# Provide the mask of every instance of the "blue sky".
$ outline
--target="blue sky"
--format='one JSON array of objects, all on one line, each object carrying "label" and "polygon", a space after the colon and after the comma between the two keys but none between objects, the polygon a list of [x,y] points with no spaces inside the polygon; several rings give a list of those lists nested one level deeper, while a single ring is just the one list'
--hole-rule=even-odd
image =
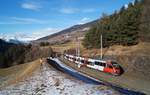
[{"label": "blue sky", "polygon": [[0,37],[8,39],[9,38],[13,38],[15,37],[21,40],[31,40],[39,38],[59,31],[61,30],[69,27],[76,24],[83,24],[90,21],[100,18],[100,17],[102,13],[110,14],[114,12],[115,10],[119,10],[122,6],[126,5],[130,2],[133,2],[133,0],[0,0]]}]

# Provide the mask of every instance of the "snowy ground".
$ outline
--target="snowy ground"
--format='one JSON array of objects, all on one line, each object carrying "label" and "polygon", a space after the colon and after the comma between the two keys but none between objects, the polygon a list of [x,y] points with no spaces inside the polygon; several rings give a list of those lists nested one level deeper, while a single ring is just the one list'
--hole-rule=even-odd
[{"label": "snowy ground", "polygon": [[32,76],[27,78],[26,79],[26,80],[21,81],[8,87],[4,88],[1,90],[0,91],[0,95],[117,95],[119,94],[110,88],[102,85],[94,85],[85,83],[72,77],[68,75],[58,71],[51,67],[47,66],[47,64],[46,64],[38,70],[34,72]]}]

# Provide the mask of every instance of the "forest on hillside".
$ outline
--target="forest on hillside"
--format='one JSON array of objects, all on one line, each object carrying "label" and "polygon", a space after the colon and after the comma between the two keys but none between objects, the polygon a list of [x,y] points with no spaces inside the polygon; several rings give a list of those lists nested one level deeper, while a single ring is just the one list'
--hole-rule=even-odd
[{"label": "forest on hillside", "polygon": [[103,14],[103,15],[100,19],[96,25],[92,26],[90,30],[86,33],[85,37],[83,40],[83,46],[87,48],[100,48],[101,40],[101,35],[103,35],[103,39],[102,37],[103,43],[103,47],[107,47],[118,44],[120,45],[127,46],[135,45],[142,41],[142,42],[144,41],[149,42],[150,40],[150,15],[149,10],[150,12],[150,5],[149,7],[150,1],[148,0],[135,0],[135,2],[133,3],[129,3],[127,8],[123,6],[119,11],[116,11],[112,14],[111,15]]},{"label": "forest on hillside", "polygon": [[0,68],[4,68],[16,65],[21,64],[28,62],[30,62],[39,58],[51,56],[53,52],[52,49],[53,48],[41,48],[41,47],[37,45],[35,46],[36,45],[26,44],[16,44],[5,42],[4,40],[0,39]]}]

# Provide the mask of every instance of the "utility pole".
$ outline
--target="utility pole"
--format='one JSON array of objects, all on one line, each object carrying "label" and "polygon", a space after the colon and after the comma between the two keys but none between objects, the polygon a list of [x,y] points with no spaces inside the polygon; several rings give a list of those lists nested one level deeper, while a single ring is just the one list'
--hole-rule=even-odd
[{"label": "utility pole", "polygon": [[76,37],[76,56],[80,57],[80,44],[79,39],[80,38]]},{"label": "utility pole", "polygon": [[101,59],[103,59],[103,25],[100,26],[101,28],[100,40],[101,44],[100,42],[101,46]]},{"label": "utility pole", "polygon": [[[101,34],[100,35],[100,49],[101,47],[100,52],[101,56],[100,56],[102,60],[103,58],[103,36],[102,38],[103,31],[103,27],[104,26],[100,25],[101,29],[100,27],[101,32],[100,30]],[[97,24],[97,31],[99,30],[98,27],[99,28]]]},{"label": "utility pole", "polygon": [[78,48],[77,45],[78,47],[77,42],[77,37],[75,37],[75,42],[76,52],[76,56],[78,56]]},{"label": "utility pole", "polygon": [[102,50],[103,46],[102,39],[103,41],[102,35],[101,33],[101,59],[103,59],[103,57]]},{"label": "utility pole", "polygon": [[77,38],[78,42],[78,57],[80,57],[80,43],[79,38]]}]

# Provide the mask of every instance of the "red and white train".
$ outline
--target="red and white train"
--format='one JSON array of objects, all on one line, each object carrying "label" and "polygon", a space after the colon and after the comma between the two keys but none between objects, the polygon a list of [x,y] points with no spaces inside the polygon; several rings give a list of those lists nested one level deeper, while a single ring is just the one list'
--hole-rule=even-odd
[{"label": "red and white train", "polygon": [[77,64],[78,64],[78,68],[82,67],[80,66],[85,66],[91,68],[96,69],[103,72],[110,73],[114,75],[120,75],[121,73],[121,67],[116,62],[108,61],[98,60],[89,58],[79,57],[67,54],[64,54],[64,58],[68,60]]}]

